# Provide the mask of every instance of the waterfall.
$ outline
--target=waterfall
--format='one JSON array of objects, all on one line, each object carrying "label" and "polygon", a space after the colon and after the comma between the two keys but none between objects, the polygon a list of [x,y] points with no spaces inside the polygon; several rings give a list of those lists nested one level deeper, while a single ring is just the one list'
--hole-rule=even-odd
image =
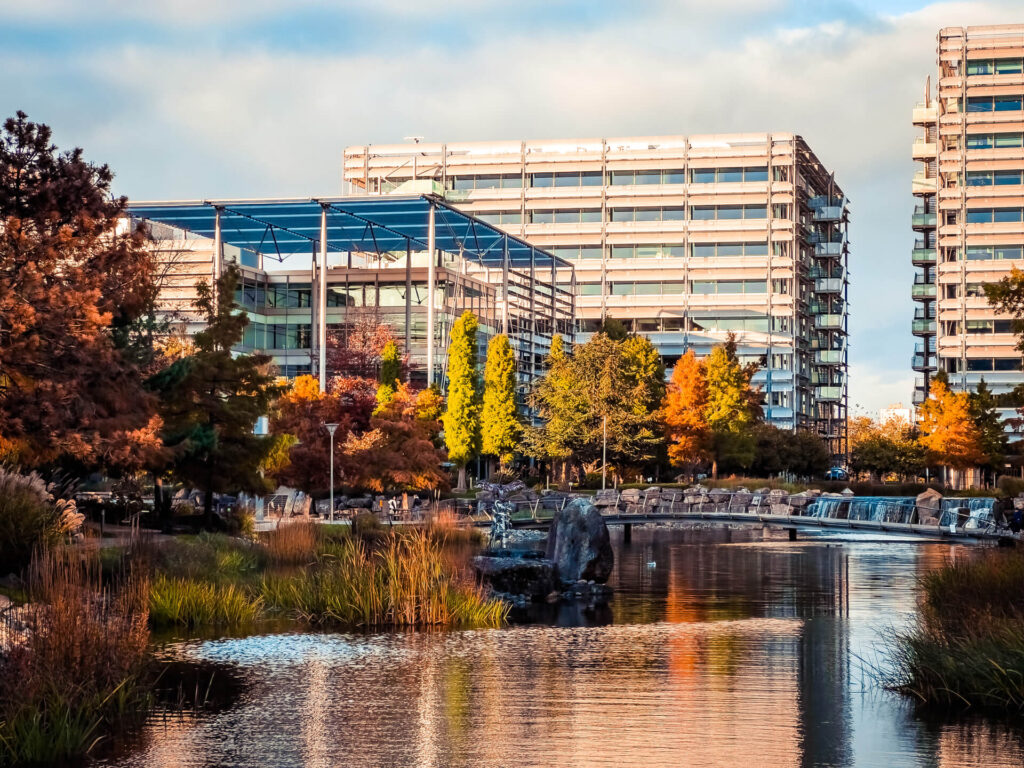
[{"label": "waterfall", "polygon": [[959,510],[967,510],[967,519],[962,526],[967,529],[982,529],[995,527],[995,505],[996,499],[989,497],[978,497],[960,498],[952,497],[942,499],[942,512],[940,524],[944,526],[948,526],[955,523],[959,524]]},{"label": "waterfall", "polygon": [[903,523],[909,522],[915,505],[915,497],[859,497],[847,498],[826,497],[818,499],[810,505],[807,515],[814,517],[826,517],[835,519],[868,520],[878,522]]}]

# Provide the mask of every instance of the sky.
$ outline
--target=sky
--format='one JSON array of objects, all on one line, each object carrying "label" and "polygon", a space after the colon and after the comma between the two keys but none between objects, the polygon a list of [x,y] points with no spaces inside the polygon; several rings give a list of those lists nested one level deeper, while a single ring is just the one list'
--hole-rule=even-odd
[{"label": "sky", "polygon": [[407,136],[452,141],[776,131],[799,133],[830,169],[850,199],[850,409],[871,415],[894,402],[909,403],[913,386],[911,318],[913,172],[911,111],[935,70],[936,34],[941,27],[1024,22],[1021,0],[930,3],[908,0],[367,0],[0,0],[0,115],[23,111],[52,127],[58,146],[83,146],[87,159],[112,166],[116,192],[138,200],[339,195],[342,151],[346,145],[395,143]]}]

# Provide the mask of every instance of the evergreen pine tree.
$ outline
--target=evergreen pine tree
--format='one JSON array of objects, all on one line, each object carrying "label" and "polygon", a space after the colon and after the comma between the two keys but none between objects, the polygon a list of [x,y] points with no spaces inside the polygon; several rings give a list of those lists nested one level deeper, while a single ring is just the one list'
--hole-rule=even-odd
[{"label": "evergreen pine tree", "polygon": [[503,468],[511,462],[520,437],[521,431],[516,401],[516,364],[514,352],[506,335],[498,334],[489,341],[485,367],[482,418],[482,452],[486,455],[495,456]]},{"label": "evergreen pine tree", "polygon": [[158,394],[163,425],[162,437],[165,445],[172,453],[171,473],[183,483],[203,491],[207,526],[213,525],[213,496],[215,492],[262,491],[267,489],[260,468],[276,446],[275,437],[254,435],[253,429],[258,419],[267,414],[280,389],[269,372],[270,358],[266,355],[234,355],[231,349],[241,341],[249,318],[243,313],[234,311],[234,297],[240,273],[233,264],[225,270],[213,289],[203,282],[197,286],[199,297],[194,304],[206,317],[206,327],[195,335],[196,352],[175,362],[150,380],[151,388]]},{"label": "evergreen pine tree", "polygon": [[459,468],[457,491],[466,490],[466,464],[477,455],[480,445],[480,414],[481,410],[477,364],[477,340],[478,322],[475,315],[467,310],[453,323],[448,351],[448,387],[445,412],[442,419],[449,459]]}]

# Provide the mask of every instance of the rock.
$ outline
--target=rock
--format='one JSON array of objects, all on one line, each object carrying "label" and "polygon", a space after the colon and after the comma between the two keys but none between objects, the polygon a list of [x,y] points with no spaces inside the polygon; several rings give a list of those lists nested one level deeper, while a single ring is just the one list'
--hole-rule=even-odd
[{"label": "rock", "polygon": [[731,507],[747,507],[752,501],[754,496],[750,492],[744,491],[738,491],[733,494],[729,502]]},{"label": "rock", "polygon": [[806,492],[790,495],[788,501],[790,506],[797,508],[802,508],[807,506],[814,501],[815,497],[811,496]]},{"label": "rock", "polygon": [[557,512],[552,520],[547,540],[546,555],[554,563],[558,576],[565,582],[594,580],[603,584],[610,576],[614,562],[614,556],[606,523],[597,508],[584,499],[576,499]]},{"label": "rock", "polygon": [[929,488],[917,496],[915,502],[915,507],[919,523],[925,525],[938,525],[941,518],[942,494],[934,489]]},{"label": "rock", "polygon": [[772,515],[787,516],[791,515],[793,511],[789,504],[783,503],[772,503],[770,506]]},{"label": "rock", "polygon": [[518,557],[496,557],[480,555],[473,558],[472,564],[481,580],[496,591],[516,595],[525,595],[532,599],[546,600],[552,592],[557,591],[558,585],[557,573],[553,562],[546,559],[525,559]]}]

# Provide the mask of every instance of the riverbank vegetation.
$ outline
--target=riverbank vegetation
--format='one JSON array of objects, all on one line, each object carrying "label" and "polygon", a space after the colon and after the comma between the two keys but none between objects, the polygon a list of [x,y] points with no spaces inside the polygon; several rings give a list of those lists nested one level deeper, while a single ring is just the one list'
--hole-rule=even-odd
[{"label": "riverbank vegetation", "polygon": [[362,526],[352,535],[345,529],[295,522],[246,542],[215,533],[145,544],[123,554],[127,559],[147,562],[154,575],[150,601],[150,620],[154,627],[244,627],[265,619],[281,618],[310,624],[372,627],[427,626],[497,626],[505,619],[503,604],[490,598],[475,584],[468,570],[468,556],[473,546],[466,531],[438,524],[414,531]]},{"label": "riverbank vegetation", "polygon": [[98,557],[64,546],[37,555],[29,569],[26,582],[27,604],[0,614],[0,765],[51,764],[86,753],[108,733],[139,719],[148,710],[150,683],[148,663],[149,633],[148,624],[149,576],[135,569],[121,571],[112,579],[102,580]]},{"label": "riverbank vegetation", "polygon": [[944,707],[973,707],[1013,712],[1024,712],[1024,552],[997,550],[975,559],[957,560],[922,577],[923,595],[916,627],[894,636],[895,662],[887,674],[890,686],[911,695],[924,705]]}]

